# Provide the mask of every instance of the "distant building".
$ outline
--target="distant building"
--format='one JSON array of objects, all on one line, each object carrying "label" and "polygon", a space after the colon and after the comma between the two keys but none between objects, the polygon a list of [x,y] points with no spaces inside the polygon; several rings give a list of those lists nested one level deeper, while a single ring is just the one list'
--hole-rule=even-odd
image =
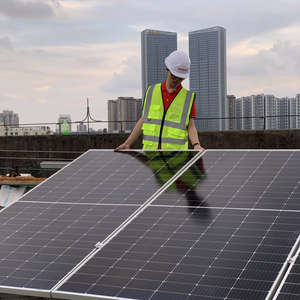
[{"label": "distant building", "polygon": [[295,98],[284,97],[282,98],[278,98],[273,95],[267,94],[268,95],[261,94],[238,98],[236,98],[236,104],[237,130],[261,130],[265,129],[269,130],[280,129],[293,129],[300,128],[300,94],[297,94]]},{"label": "distant building", "polygon": [[61,133],[61,126],[64,122],[65,121],[66,121],[68,125],[69,123],[69,129],[70,133],[72,131],[71,116],[72,115],[59,115],[58,121],[59,125],[56,127],[56,131],[57,133]]},{"label": "distant building", "polygon": [[24,127],[20,127],[2,126],[4,125],[3,122],[0,122],[0,136],[15,136],[34,135],[53,135],[53,132],[50,127],[46,126],[42,126]]},{"label": "distant building", "polygon": [[79,125],[77,125],[77,132],[87,132],[87,125],[86,125],[82,122],[81,121]]},{"label": "distant building", "polygon": [[277,119],[277,118],[273,116],[276,116],[278,112],[277,113],[276,97],[273,95],[268,94],[264,96],[265,104],[265,129],[269,130],[270,129],[277,129],[276,123]]},{"label": "distant building", "polygon": [[108,133],[118,132],[118,121],[117,104],[117,100],[108,100],[107,104],[108,112]]},{"label": "distant building", "polygon": [[148,86],[160,83],[166,80],[167,76],[165,69],[165,58],[171,53],[177,49],[177,32],[169,32],[158,30],[146,29],[141,32],[141,53],[142,75],[142,97],[144,97],[145,92]]},{"label": "distant building", "polygon": [[251,118],[252,116],[251,123],[252,121],[251,128],[253,130],[263,130],[264,128],[264,121],[263,116],[264,118],[265,114],[264,108],[265,110],[264,101],[264,94],[259,94],[257,95],[251,95],[251,106],[252,104],[251,111]]},{"label": "distant building", "polygon": [[108,133],[121,132],[131,132],[133,129],[136,123],[140,118],[142,114],[142,99],[140,98],[137,99],[132,97],[118,97],[118,100],[108,100]]},{"label": "distant building", "polygon": [[203,118],[203,120],[195,120],[195,125],[198,131],[209,130],[215,131],[228,129],[228,121],[226,118],[228,117],[227,94],[227,81],[226,58],[226,29],[218,26],[189,32],[189,55],[191,60],[190,79],[190,91],[196,93],[196,106],[197,118]]},{"label": "distant building", "polygon": [[241,98],[237,98],[235,102],[236,102],[236,129],[239,130],[243,130],[243,102]]},{"label": "distant building", "polygon": [[18,114],[14,113],[13,111],[7,110],[3,110],[3,113],[0,113],[0,123],[1,121],[4,125],[8,125],[12,127],[19,127],[19,119]]},{"label": "distant building", "polygon": [[294,129],[300,129],[300,94],[297,94],[295,97],[290,99],[290,127]]},{"label": "distant building", "polygon": [[227,108],[229,116],[228,123],[228,129],[231,130],[237,130],[237,126],[236,111],[236,97],[233,95],[227,95]]},{"label": "distant building", "polygon": [[289,129],[290,127],[290,122],[289,124],[290,119],[289,114],[290,116],[289,107],[289,98],[287,97],[283,97],[285,98],[276,99],[277,101],[277,115],[281,117],[276,117],[277,121],[277,129]]}]

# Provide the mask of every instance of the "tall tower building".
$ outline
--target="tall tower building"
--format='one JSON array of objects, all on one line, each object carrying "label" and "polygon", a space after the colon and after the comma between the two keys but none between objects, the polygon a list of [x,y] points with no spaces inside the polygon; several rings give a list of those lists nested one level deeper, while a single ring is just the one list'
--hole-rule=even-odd
[{"label": "tall tower building", "polygon": [[191,60],[190,79],[190,91],[196,93],[196,104],[197,118],[203,118],[206,120],[195,120],[195,123],[197,130],[228,130],[228,119],[220,119],[228,117],[227,94],[226,50],[226,29],[218,26],[200,30],[189,32],[189,55]]},{"label": "tall tower building", "polygon": [[145,30],[141,32],[141,49],[142,71],[142,97],[144,97],[145,92],[148,86],[156,84],[162,82],[166,80],[167,76],[165,69],[165,58],[171,53],[177,49],[177,33],[173,32],[160,31],[158,30],[145,29]]}]

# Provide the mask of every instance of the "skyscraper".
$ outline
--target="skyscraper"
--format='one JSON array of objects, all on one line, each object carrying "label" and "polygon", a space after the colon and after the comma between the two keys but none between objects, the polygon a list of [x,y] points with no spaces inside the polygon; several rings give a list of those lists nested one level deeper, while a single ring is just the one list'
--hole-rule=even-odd
[{"label": "skyscraper", "polygon": [[167,56],[173,51],[177,50],[177,33],[173,32],[160,31],[156,30],[145,29],[145,30],[141,32],[141,49],[142,71],[142,97],[144,97],[145,92],[148,86],[156,84],[165,81],[167,76],[165,69],[165,65],[164,61]]},{"label": "skyscraper", "polygon": [[215,118],[208,120],[195,120],[195,123],[197,130],[224,130],[228,129],[228,120],[224,119],[217,119],[228,117],[228,109],[226,104],[227,100],[227,83],[226,60],[226,29],[218,26],[210,28],[189,32],[189,55],[191,60],[190,81],[190,91],[196,93],[196,102],[197,118]]}]

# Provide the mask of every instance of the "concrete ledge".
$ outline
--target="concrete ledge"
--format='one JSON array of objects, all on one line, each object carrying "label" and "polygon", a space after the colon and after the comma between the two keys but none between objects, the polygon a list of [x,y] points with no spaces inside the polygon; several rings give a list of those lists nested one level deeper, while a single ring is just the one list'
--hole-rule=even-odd
[{"label": "concrete ledge", "polygon": [[[21,169],[28,169],[31,174],[36,177],[48,177],[57,171],[57,169],[49,170],[41,169],[40,164],[43,161],[72,161],[86,151],[90,149],[114,149],[125,141],[129,135],[128,133],[116,134],[89,134],[37,136],[16,136],[0,137],[0,167],[7,170],[0,171],[0,175],[4,175],[6,171],[14,165],[17,165]],[[198,133],[201,144],[205,149],[300,149],[300,130],[262,130],[260,131],[207,131]],[[131,147],[133,149],[142,149],[142,136],[140,136]]]}]

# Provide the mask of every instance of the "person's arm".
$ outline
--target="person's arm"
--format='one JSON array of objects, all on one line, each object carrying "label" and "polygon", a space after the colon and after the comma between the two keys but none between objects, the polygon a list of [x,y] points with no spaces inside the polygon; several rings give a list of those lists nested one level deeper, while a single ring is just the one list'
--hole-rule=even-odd
[{"label": "person's arm", "polygon": [[115,149],[113,150],[116,151],[124,149],[130,149],[130,147],[134,142],[140,135],[142,132],[143,118],[142,116],[136,124],[132,132],[128,138],[125,142]]},{"label": "person's arm", "polygon": [[192,118],[191,117],[188,126],[187,125],[188,134],[191,144],[194,145],[195,143],[199,143],[200,144],[195,145],[193,149],[196,149],[205,151],[206,150],[202,147],[201,147],[198,136],[198,132],[197,131],[194,123],[194,119]]}]

